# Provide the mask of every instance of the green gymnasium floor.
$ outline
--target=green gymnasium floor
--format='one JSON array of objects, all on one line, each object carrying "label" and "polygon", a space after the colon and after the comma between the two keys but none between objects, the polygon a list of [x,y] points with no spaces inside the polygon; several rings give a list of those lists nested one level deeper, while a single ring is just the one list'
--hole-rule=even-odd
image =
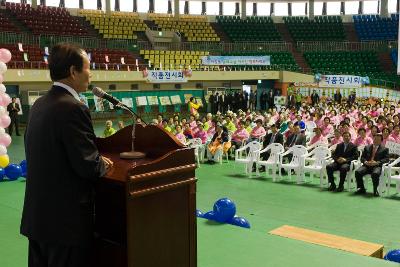
[{"label": "green gymnasium floor", "polygon": [[[342,193],[333,193],[319,190],[317,179],[313,185],[297,185],[289,183],[274,183],[268,178],[248,178],[241,174],[243,170],[242,166],[234,167],[234,162],[211,165],[203,164],[197,170],[197,207],[204,212],[212,209],[213,203],[220,197],[230,197],[237,204],[237,215],[247,218],[252,226],[250,230],[228,225],[222,225],[198,219],[198,267],[237,267],[294,266],[298,267],[307,266],[396,266],[395,264],[374,258],[366,257],[267,234],[271,230],[285,224],[371,242],[384,244],[386,250],[400,248],[400,224],[399,199],[373,198],[368,195],[364,197],[355,196],[346,192]],[[11,182],[0,182],[0,267],[26,267],[27,257],[27,240],[18,234],[25,186],[24,179]],[[9,154],[13,163],[19,162],[24,158],[23,137],[13,137],[13,142],[9,149]]]}]

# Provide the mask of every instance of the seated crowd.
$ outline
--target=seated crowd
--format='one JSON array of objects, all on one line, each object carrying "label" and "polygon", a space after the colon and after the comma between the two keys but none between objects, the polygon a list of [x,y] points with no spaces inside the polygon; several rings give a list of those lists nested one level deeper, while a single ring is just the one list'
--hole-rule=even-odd
[{"label": "seated crowd", "polygon": [[[303,145],[310,151],[318,145],[325,145],[331,149],[334,162],[326,167],[330,185],[329,190],[341,192],[351,161],[359,158],[359,149],[363,151],[361,158],[362,166],[357,169],[355,173],[357,184],[357,194],[364,194],[365,190],[362,177],[367,174],[371,174],[374,188],[374,194],[378,195],[377,189],[380,175],[383,164],[389,161],[389,153],[385,145],[388,141],[400,143],[400,104],[387,101],[382,103],[359,99],[353,103],[343,102],[339,103],[331,102],[318,103],[313,106],[303,102],[299,109],[293,107],[282,108],[279,112],[273,107],[266,112],[256,111],[252,112],[240,110],[236,113],[229,111],[225,114],[218,113],[214,114],[208,113],[204,118],[194,113],[188,120],[177,115],[170,118],[163,118],[161,113],[153,122],[177,137],[182,143],[187,144],[191,139],[199,138],[207,151],[207,157],[210,162],[216,161],[220,153],[231,153],[236,149],[252,141],[256,140],[262,143],[264,148],[272,143],[281,143],[286,150],[295,145]],[[338,186],[334,182],[333,171],[340,171],[340,180]],[[264,158],[269,156],[265,153]]]}]

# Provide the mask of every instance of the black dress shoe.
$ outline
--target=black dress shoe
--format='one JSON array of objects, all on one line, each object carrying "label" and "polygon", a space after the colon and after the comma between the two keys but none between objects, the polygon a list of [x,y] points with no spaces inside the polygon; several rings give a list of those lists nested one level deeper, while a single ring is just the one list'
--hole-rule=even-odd
[{"label": "black dress shoe", "polygon": [[339,185],[339,186],[336,191],[337,192],[343,192],[344,191],[344,187]]},{"label": "black dress shoe", "polygon": [[358,189],[355,193],[357,195],[361,195],[366,194],[366,190],[362,188]]},{"label": "black dress shoe", "polygon": [[379,197],[380,196],[378,192],[379,191],[374,191],[373,195],[375,196],[373,197]]},{"label": "black dress shoe", "polygon": [[331,184],[329,188],[328,187],[328,191],[335,191],[336,187],[336,185],[335,184]]},{"label": "black dress shoe", "polygon": [[259,168],[260,173],[261,172],[265,172],[265,167],[263,166]]}]

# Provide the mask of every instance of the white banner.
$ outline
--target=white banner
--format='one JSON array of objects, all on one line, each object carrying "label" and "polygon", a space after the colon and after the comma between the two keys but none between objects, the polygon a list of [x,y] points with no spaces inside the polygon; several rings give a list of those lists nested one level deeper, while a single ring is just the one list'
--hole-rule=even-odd
[{"label": "white banner", "polygon": [[362,77],[358,76],[344,75],[323,75],[320,80],[319,85],[321,87],[328,87],[341,88],[339,87],[348,88],[355,88],[362,87],[362,80],[361,82]]},{"label": "white banner", "polygon": [[147,81],[151,83],[178,83],[187,82],[187,80],[185,76],[183,71],[173,71],[153,70],[149,70],[148,73],[147,77]]},{"label": "white banner", "polygon": [[270,65],[270,56],[203,56],[202,59],[202,64],[205,65],[251,65],[255,66],[260,65]]}]

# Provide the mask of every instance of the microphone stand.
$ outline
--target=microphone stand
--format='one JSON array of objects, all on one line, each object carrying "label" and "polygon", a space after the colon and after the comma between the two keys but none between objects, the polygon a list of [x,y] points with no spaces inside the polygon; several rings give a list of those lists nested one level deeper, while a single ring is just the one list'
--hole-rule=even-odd
[{"label": "microphone stand", "polygon": [[131,151],[125,152],[120,153],[120,158],[125,159],[138,159],[145,158],[146,156],[146,154],[142,152],[136,151],[135,150],[134,142],[135,138],[135,127],[136,125],[135,118],[138,117],[136,113],[133,112],[130,108],[125,105],[121,103],[120,103],[116,105],[115,106],[114,104],[115,108],[119,108],[124,110],[128,112],[132,116],[133,120],[132,129],[132,142]]}]

